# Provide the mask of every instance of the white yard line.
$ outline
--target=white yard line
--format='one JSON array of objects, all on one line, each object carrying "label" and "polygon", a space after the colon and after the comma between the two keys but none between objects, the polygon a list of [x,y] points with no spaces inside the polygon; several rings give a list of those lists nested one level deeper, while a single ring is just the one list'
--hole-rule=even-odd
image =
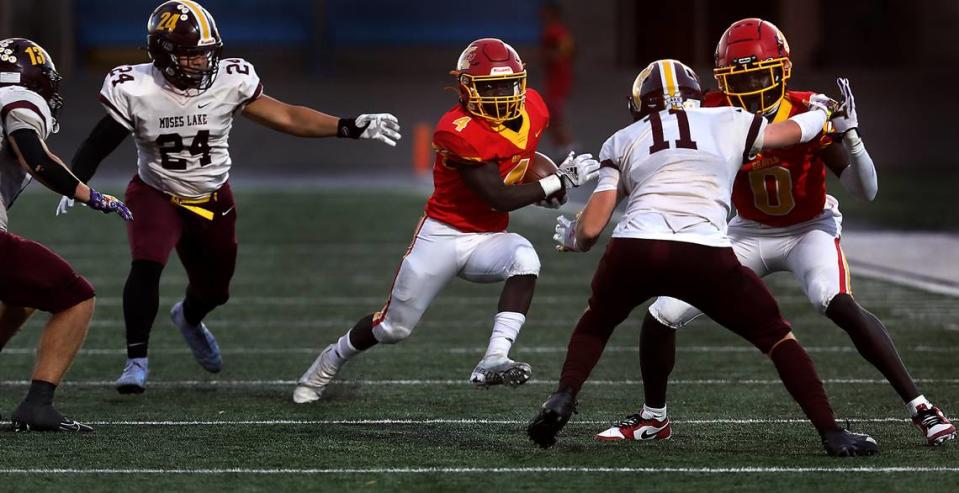
[{"label": "white yard line", "polygon": [[187,475],[356,475],[383,474],[475,474],[508,473],[540,474],[547,473],[661,473],[684,474],[733,474],[830,473],[878,473],[882,474],[895,473],[959,473],[959,467],[811,467],[607,467],[526,467],[504,468],[450,467],[409,468],[383,468],[265,469],[237,468],[207,469],[100,469],[57,468],[0,469],[0,474],[34,475],[78,475],[82,474],[97,475],[155,475],[164,474]]},{"label": "white yard line", "polygon": [[[336,420],[201,420],[187,421],[106,421],[86,422],[87,424],[99,426],[272,426],[295,425],[416,425],[450,424],[455,425],[527,425],[529,420],[486,419],[419,418],[421,419],[368,419]],[[671,420],[671,424],[688,425],[739,424],[809,424],[808,419],[800,418],[762,419],[707,419]],[[901,418],[852,418],[839,420],[842,422],[859,423],[907,423],[911,420]],[[574,424],[585,425],[609,425],[611,420],[577,420]]]},{"label": "white yard line", "polygon": [[[296,380],[186,380],[150,381],[149,386],[154,387],[212,386],[238,387],[259,386],[288,386],[297,384]],[[440,385],[463,386],[473,386],[466,379],[408,379],[376,380],[368,379],[366,380],[344,380],[334,382],[341,385],[398,386],[435,386]],[[781,380],[765,379],[747,379],[741,380],[719,379],[679,379],[668,382],[673,385],[781,385]],[[822,379],[825,384],[874,384],[889,385],[886,379],[872,379],[840,378],[838,379]],[[88,387],[114,386],[115,382],[111,380],[67,380],[61,385]],[[609,386],[632,385],[641,385],[643,380],[589,380],[587,384]],[[959,384],[959,379],[915,379],[916,384]],[[2,380],[0,385],[23,386],[31,384],[30,380]],[[553,380],[533,380],[528,381],[525,385],[555,385],[559,382]]]}]

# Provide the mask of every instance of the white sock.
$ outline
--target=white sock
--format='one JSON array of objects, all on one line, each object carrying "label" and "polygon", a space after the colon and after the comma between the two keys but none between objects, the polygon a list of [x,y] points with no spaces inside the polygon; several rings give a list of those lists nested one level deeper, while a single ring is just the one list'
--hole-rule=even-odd
[{"label": "white sock", "polygon": [[488,347],[484,358],[497,357],[506,357],[517,337],[526,319],[525,315],[517,312],[501,312],[496,314],[493,328]]},{"label": "white sock", "polygon": [[332,356],[337,359],[336,363],[340,365],[361,352],[354,347],[353,347],[349,339],[349,330],[347,333],[340,337],[335,345],[335,349],[332,353]]},{"label": "white sock", "polygon": [[927,410],[933,407],[932,403],[927,400],[924,396],[925,395],[921,395],[906,404],[906,406],[912,417],[915,417],[919,412],[919,407],[924,406],[923,410]]},{"label": "white sock", "polygon": [[661,421],[667,418],[666,405],[662,408],[653,408],[649,407],[644,404],[643,409],[640,416],[644,419],[655,419]]}]

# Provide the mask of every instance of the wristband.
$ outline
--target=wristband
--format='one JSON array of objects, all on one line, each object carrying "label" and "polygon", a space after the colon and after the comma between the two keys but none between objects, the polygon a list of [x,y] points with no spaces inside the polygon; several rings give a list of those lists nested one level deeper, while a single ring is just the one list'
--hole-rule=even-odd
[{"label": "wristband", "polygon": [[359,139],[366,127],[361,128],[356,125],[356,118],[342,118],[338,120],[337,129],[337,137],[342,138],[346,138]]},{"label": "wristband", "polygon": [[557,192],[563,189],[563,185],[561,180],[558,175],[552,174],[538,181],[544,192],[546,197],[548,197]]}]

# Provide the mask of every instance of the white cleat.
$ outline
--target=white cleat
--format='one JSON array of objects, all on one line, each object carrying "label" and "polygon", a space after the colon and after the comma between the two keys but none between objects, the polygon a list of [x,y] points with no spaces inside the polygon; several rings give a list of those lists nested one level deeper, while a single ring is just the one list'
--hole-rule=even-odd
[{"label": "white cleat", "polygon": [[512,387],[520,385],[526,382],[530,378],[532,373],[531,366],[527,363],[514,361],[504,356],[482,359],[472,373],[470,378],[470,382],[478,387],[487,387],[495,385],[504,385]]},{"label": "white cleat", "polygon": [[321,399],[327,385],[332,381],[341,366],[335,360],[335,345],[331,344],[321,352],[309,369],[302,375],[298,381],[298,385],[294,391],[293,396],[293,401],[298,404],[303,404],[316,401]]}]

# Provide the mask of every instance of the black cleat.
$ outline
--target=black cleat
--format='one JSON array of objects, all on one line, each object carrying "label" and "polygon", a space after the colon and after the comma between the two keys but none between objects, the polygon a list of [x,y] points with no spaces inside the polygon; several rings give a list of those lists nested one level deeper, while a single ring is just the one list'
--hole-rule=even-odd
[{"label": "black cleat", "polygon": [[24,401],[14,412],[12,420],[14,432],[39,431],[70,432],[92,432],[93,428],[88,425],[77,422],[62,415],[50,404],[42,405],[30,404]]},{"label": "black cleat", "polygon": [[527,427],[527,433],[530,439],[542,448],[548,448],[556,443],[556,436],[569,420],[572,414],[576,412],[576,403],[571,391],[564,389],[554,393],[545,401],[540,410]]},{"label": "black cleat", "polygon": [[844,429],[838,429],[821,433],[822,441],[824,447],[828,455],[836,457],[847,457],[868,456],[880,453],[877,442],[873,438],[866,434],[854,433]]}]

